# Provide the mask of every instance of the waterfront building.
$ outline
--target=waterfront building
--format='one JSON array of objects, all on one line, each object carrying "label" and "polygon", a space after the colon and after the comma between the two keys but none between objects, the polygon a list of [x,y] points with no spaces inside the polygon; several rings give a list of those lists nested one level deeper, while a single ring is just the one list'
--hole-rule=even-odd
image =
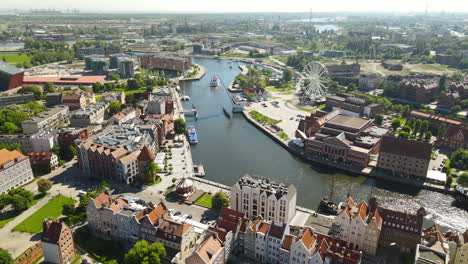
[{"label": "waterfront building", "polygon": [[372,119],[363,118],[342,114],[343,109],[337,109],[328,113],[318,112],[300,121],[296,133],[297,137],[305,139],[304,149],[306,154],[312,157],[336,162],[343,166],[349,166],[359,168],[363,168],[368,166],[371,155],[377,154],[380,146],[381,137],[389,133],[388,129],[384,129],[372,126]]},{"label": "waterfront building", "polygon": [[0,92],[10,90],[19,87],[23,85],[24,71],[13,66],[3,61],[0,61]]},{"label": "waterfront building", "polygon": [[58,128],[61,126],[68,126],[70,122],[69,115],[69,107],[64,105],[58,105],[48,109],[29,119],[24,121],[21,123],[22,129],[24,134],[34,134],[42,131],[53,130]]},{"label": "waterfront building", "polygon": [[85,127],[90,125],[94,125],[101,124],[104,120],[104,116],[109,105],[107,101],[102,100],[95,103],[89,104],[82,109],[72,112],[70,119],[70,125],[74,127]]},{"label": "waterfront building", "polygon": [[222,208],[221,214],[216,221],[214,225],[209,227],[209,230],[217,234],[217,237],[221,240],[224,245],[224,249],[225,259],[229,259],[232,255],[236,255],[240,252],[244,252],[244,236],[249,220],[245,217],[245,213],[240,212],[229,208]]},{"label": "waterfront building", "polygon": [[379,104],[372,103],[369,99],[356,97],[349,94],[339,94],[332,96],[326,96],[326,108],[330,110],[334,110],[338,108],[343,109],[343,114],[354,116],[371,117],[371,118],[378,114],[382,114],[384,109],[383,105]]},{"label": "waterfront building", "polygon": [[283,223],[289,223],[295,215],[297,194],[296,188],[292,185],[287,186],[282,183],[275,183],[263,177],[252,177],[249,175],[244,175],[237,183],[231,187],[230,197],[231,201],[231,208],[238,211],[245,213],[247,218],[261,216],[265,220]]},{"label": "waterfront building", "polygon": [[94,235],[108,239],[115,239],[124,242],[134,243],[142,239],[144,239],[150,243],[159,242],[165,246],[169,258],[174,258],[175,263],[184,263],[185,258],[189,256],[194,250],[199,238],[198,234],[191,225],[174,220],[170,215],[166,206],[161,202],[155,206],[153,204],[127,197],[112,198],[109,193],[106,191],[95,198],[90,198],[87,208],[87,215],[88,225]]},{"label": "waterfront building", "polygon": [[346,201],[339,204],[339,211],[334,221],[334,224],[337,230],[337,237],[341,240],[345,241],[350,249],[361,250],[370,255],[376,256],[378,245],[383,220],[376,208],[370,211],[366,203],[362,202],[356,205],[350,196]]},{"label": "waterfront building", "polygon": [[142,67],[146,68],[150,68],[160,70],[164,70],[181,72],[185,72],[190,69],[191,65],[192,65],[192,61],[191,57],[175,56],[171,56],[160,54],[146,54],[144,55],[139,55],[138,57],[139,63]]},{"label": "waterfront building", "polygon": [[42,250],[44,257],[45,263],[60,264],[65,264],[72,263],[76,256],[75,247],[72,233],[71,229],[59,220],[50,220],[46,219],[43,223],[43,230],[41,234],[41,240]]},{"label": "waterfront building", "polygon": [[10,190],[21,186],[32,180],[34,178],[31,167],[29,158],[16,150],[10,151],[6,149],[0,149],[0,194],[5,194]]},{"label": "waterfront building", "polygon": [[3,108],[7,106],[15,104],[19,105],[26,104],[35,100],[34,94],[30,93],[27,93],[23,94],[15,94],[11,95],[7,94],[3,95],[4,94],[0,94],[0,108]]},{"label": "waterfront building", "polygon": [[383,136],[377,164],[377,168],[394,176],[403,177],[409,177],[407,176],[415,177],[422,180],[426,179],[428,168],[429,170],[429,164],[431,157],[432,147],[429,143],[399,138],[392,136]]},{"label": "waterfront building", "polygon": [[212,235],[207,238],[199,245],[197,247],[194,251],[185,261],[186,264],[225,264],[225,257],[223,244],[216,236]]}]

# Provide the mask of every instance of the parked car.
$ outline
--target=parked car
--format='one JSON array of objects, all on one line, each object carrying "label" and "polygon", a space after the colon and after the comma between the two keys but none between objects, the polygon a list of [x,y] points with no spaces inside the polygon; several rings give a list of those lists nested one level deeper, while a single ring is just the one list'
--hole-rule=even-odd
[{"label": "parked car", "polygon": [[182,212],[178,211],[173,214],[176,216],[181,215],[181,213]]}]

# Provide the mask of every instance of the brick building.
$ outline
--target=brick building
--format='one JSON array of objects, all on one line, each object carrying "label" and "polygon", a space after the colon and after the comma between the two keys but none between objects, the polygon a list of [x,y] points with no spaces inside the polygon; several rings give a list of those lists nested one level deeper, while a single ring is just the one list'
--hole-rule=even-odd
[{"label": "brick building", "polygon": [[419,178],[424,180],[426,178],[430,160],[431,159],[432,145],[428,143],[393,137],[395,136],[385,136],[383,137],[377,164],[377,168],[396,176],[403,177],[410,176]]},{"label": "brick building", "polygon": [[72,232],[70,228],[58,220],[45,220],[43,224],[43,230],[41,236],[42,247],[44,258],[46,263],[61,264],[67,264],[72,263],[76,256],[75,249]]},{"label": "brick building", "polygon": [[57,138],[59,146],[76,146],[77,140],[80,141],[85,140],[89,137],[88,130],[85,128],[80,129],[80,128],[63,128],[58,131]]},{"label": "brick building", "polygon": [[29,152],[28,155],[30,160],[31,166],[49,166],[52,170],[57,168],[58,166],[58,157],[55,153],[49,152]]},{"label": "brick building", "polygon": [[438,79],[418,79],[412,78],[410,79],[404,79],[399,83],[398,88],[398,97],[404,99],[412,101],[423,104],[426,104],[431,102],[437,98],[440,92],[439,88]]},{"label": "brick building", "polygon": [[335,110],[336,108],[340,108],[344,110],[343,113],[349,115],[370,117],[372,118],[377,114],[381,114],[384,110],[384,105],[376,104],[369,100],[369,99],[353,96],[349,94],[339,94],[332,96],[326,96],[326,105],[327,109],[331,110]]},{"label": "brick building", "polygon": [[192,57],[169,56],[165,55],[151,55],[147,54],[138,56],[139,63],[142,67],[155,69],[160,70],[167,70],[172,71],[183,72],[188,71],[192,64]]}]

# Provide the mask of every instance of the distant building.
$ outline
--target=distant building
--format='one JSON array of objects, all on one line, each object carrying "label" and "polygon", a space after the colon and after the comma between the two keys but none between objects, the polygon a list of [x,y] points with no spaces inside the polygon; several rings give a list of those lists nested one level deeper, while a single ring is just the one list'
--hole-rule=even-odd
[{"label": "distant building", "polygon": [[359,79],[360,69],[360,64],[356,63],[348,64],[344,63],[338,64],[327,64],[325,65],[329,73],[331,79],[345,84],[350,83],[358,83]]},{"label": "distant building", "polygon": [[61,104],[63,96],[61,92],[58,92],[54,93],[47,93],[46,96],[47,107],[50,107]]},{"label": "distant building", "polygon": [[82,109],[86,106],[88,105],[96,102],[95,98],[95,94],[91,91],[84,91],[80,89],[76,89],[70,94],[66,94],[62,96],[62,104],[65,105],[69,106],[69,109],[72,110]]},{"label": "distant building", "polygon": [[55,146],[56,146],[56,136],[57,134],[55,129],[53,130],[44,130],[32,135],[30,135],[31,139],[31,150],[35,152],[41,152],[48,151]]},{"label": "distant building", "polygon": [[135,75],[134,70],[134,63],[132,59],[127,57],[122,57],[117,59],[118,68],[118,72],[122,79],[123,78],[131,78]]},{"label": "distant building", "polygon": [[440,104],[447,108],[450,108],[456,104],[460,101],[464,99],[468,99],[468,82],[454,82],[450,84],[450,85],[447,92],[442,92],[439,96],[439,104]]},{"label": "distant building", "polygon": [[139,63],[142,67],[155,69],[160,70],[164,70],[182,72],[186,72],[192,66],[192,61],[191,57],[172,56],[162,55],[151,55],[148,54],[144,55],[139,55],[138,57]]},{"label": "distant building", "polygon": [[414,47],[414,46],[407,45],[405,44],[396,43],[394,44],[382,44],[378,46],[378,50],[382,52],[386,50],[393,49],[401,49],[403,53],[409,53],[413,51]]},{"label": "distant building", "polygon": [[5,194],[10,190],[21,186],[32,180],[34,178],[31,167],[30,162],[28,157],[16,150],[10,151],[6,149],[0,149],[0,194]]},{"label": "distant building", "polygon": [[392,136],[384,136],[382,140],[377,166],[377,168],[384,170],[394,176],[403,177],[410,176],[425,180],[429,166],[430,158],[431,160],[432,145],[428,143],[418,141],[399,138]]},{"label": "distant building", "polygon": [[347,53],[345,51],[331,50],[322,50],[324,51],[320,51],[319,54],[320,56],[334,58],[338,58],[347,56]]},{"label": "distant building", "polygon": [[129,107],[123,110],[118,113],[114,114],[110,119],[109,117],[108,123],[117,125],[121,125],[130,121],[132,121],[137,117],[136,113],[135,108],[131,107]]},{"label": "distant building", "polygon": [[107,101],[102,100],[95,103],[89,104],[82,109],[74,112],[73,111],[70,117],[70,125],[74,127],[85,127],[91,125],[101,124],[104,120],[104,116],[109,104]]},{"label": "distant building", "polygon": [[61,126],[66,126],[70,123],[69,114],[69,110],[68,106],[63,105],[59,105],[48,109],[29,119],[22,122],[21,124],[23,133],[28,134],[32,134],[48,130],[53,130],[58,128]]},{"label": "distant building", "polygon": [[19,144],[21,147],[21,152],[26,153],[32,151],[31,140],[31,134],[1,134],[0,136],[0,140],[2,143],[11,144]]},{"label": "distant building", "polygon": [[22,86],[23,84],[24,71],[17,68],[3,61],[0,61],[0,92],[9,90]]},{"label": "distant building", "polygon": [[24,77],[24,84],[30,84],[43,85],[48,82],[52,82],[56,85],[71,87],[76,87],[80,85],[91,86],[95,83],[99,82],[101,83],[105,80],[106,76],[105,75],[89,76],[74,75],[70,76],[54,76],[50,77],[36,76]]},{"label": "distant building", "polygon": [[113,54],[120,53],[122,52],[121,47],[116,45],[108,45],[104,46],[98,46],[82,47],[77,50],[77,55],[84,55],[82,56],[91,55],[109,55]]},{"label": "distant building", "polygon": [[238,211],[245,213],[247,217],[256,217],[260,216],[267,220],[283,223],[289,223],[295,215],[297,194],[296,188],[292,185],[286,186],[285,184],[272,182],[266,178],[258,177],[254,178],[248,175],[244,175],[237,183],[231,187],[231,191],[230,195],[231,199],[231,208]]},{"label": "distant building", "polygon": [[455,259],[454,264],[464,264],[468,262],[468,229],[461,235],[460,236],[458,246]]},{"label": "distant building", "polygon": [[89,56],[85,57],[85,68],[86,70],[90,70],[95,74],[100,75],[104,75],[108,69],[108,67],[106,59],[104,56]]},{"label": "distant building", "polygon": [[19,105],[26,104],[30,102],[35,101],[35,97],[34,94],[30,93],[26,93],[28,94],[24,94],[4,95],[0,95],[0,108],[3,108],[9,105],[15,104]]},{"label": "distant building", "polygon": [[76,256],[75,247],[73,239],[73,235],[71,229],[63,223],[58,220],[45,220],[43,224],[43,230],[41,236],[41,241],[44,258],[46,263],[61,264],[67,264],[72,263]]},{"label": "distant building", "polygon": [[440,92],[438,81],[437,79],[426,79],[404,78],[398,85],[398,92],[397,97],[408,100],[423,104],[427,104],[431,102],[436,99]]},{"label": "distant building", "polygon": [[368,99],[359,97],[353,96],[349,94],[339,94],[332,96],[326,96],[326,105],[327,109],[332,110],[339,108],[344,109],[343,113],[349,115],[368,117],[373,117],[378,114],[382,114],[384,109],[383,105],[373,103],[373,102]]},{"label": "distant building", "polygon": [[360,90],[367,91],[377,89],[381,86],[380,85],[382,78],[377,74],[361,74],[359,80],[359,88]]},{"label": "distant building", "polygon": [[383,67],[389,70],[394,71],[401,71],[403,69],[403,65],[400,63],[398,63],[390,61],[383,61],[382,64]]}]

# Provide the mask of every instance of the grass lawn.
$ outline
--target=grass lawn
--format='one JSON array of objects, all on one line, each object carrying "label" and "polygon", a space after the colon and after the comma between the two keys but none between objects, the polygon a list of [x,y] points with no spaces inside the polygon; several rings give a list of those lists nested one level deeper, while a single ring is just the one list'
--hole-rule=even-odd
[{"label": "grass lawn", "polygon": [[104,262],[112,260],[117,260],[120,264],[123,259],[125,251],[121,244],[115,241],[109,240],[104,240],[93,236],[90,232],[86,226],[77,230],[74,234],[74,242],[82,249],[98,260],[100,262]]},{"label": "grass lawn", "polygon": [[288,135],[282,131],[277,134],[277,135],[282,139],[286,141],[289,139]]},{"label": "grass lawn", "polygon": [[175,190],[175,187],[172,187],[168,189],[162,194],[165,196],[169,195],[171,193]]},{"label": "grass lawn", "polygon": [[41,208],[26,219],[22,222],[13,228],[13,231],[24,232],[35,234],[42,231],[42,226],[44,219],[48,218],[55,219],[62,215],[63,205],[69,203],[76,203],[76,201],[70,198],[60,195],[54,198]]},{"label": "grass lawn", "polygon": [[[5,217],[0,218],[0,228],[1,228],[13,220],[19,215],[23,212],[14,212],[10,214],[5,216]],[[40,195],[35,195],[32,203],[31,206],[35,204],[41,200],[41,199],[45,197],[46,196]]]},{"label": "grass lawn", "polygon": [[212,200],[213,196],[206,193],[205,193],[195,201],[195,204],[203,206],[208,208],[212,208]]},{"label": "grass lawn", "polygon": [[295,90],[294,89],[293,87],[285,87],[277,88],[273,86],[269,86],[265,88],[269,91],[280,92]]},{"label": "grass lawn", "polygon": [[276,120],[268,117],[254,110],[253,110],[249,112],[249,114],[252,118],[258,122],[262,123],[271,124],[277,124],[281,122],[281,120]]},{"label": "grass lawn", "polygon": [[81,255],[78,253],[76,253],[76,257],[73,261],[72,264],[79,264],[81,259]]},{"label": "grass lawn", "polygon": [[6,62],[15,66],[19,63],[29,62],[31,58],[31,57],[26,54],[12,53],[2,53],[0,59],[1,59],[5,58]]}]

